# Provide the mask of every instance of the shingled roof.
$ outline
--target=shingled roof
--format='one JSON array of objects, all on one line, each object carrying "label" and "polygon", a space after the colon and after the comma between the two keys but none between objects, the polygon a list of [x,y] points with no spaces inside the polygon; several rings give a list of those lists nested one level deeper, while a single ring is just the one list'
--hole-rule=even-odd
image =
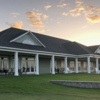
[{"label": "shingled roof", "polygon": [[94,53],[93,50],[92,50],[86,46],[78,43],[77,42],[73,42],[66,40],[62,39],[49,36],[33,32],[31,33],[34,34],[46,47],[46,48],[42,46],[31,45],[19,43],[14,42],[10,42],[10,41],[23,34],[27,32],[28,31],[20,29],[12,28],[12,27],[8,29],[1,32],[0,33],[0,46],[8,47],[17,48],[23,49],[34,50],[42,51],[53,52],[59,53],[74,54],[78,55],[83,54],[92,54]]},{"label": "shingled roof", "polygon": [[100,45],[96,45],[92,46],[89,46],[88,49],[93,53],[97,50]]}]

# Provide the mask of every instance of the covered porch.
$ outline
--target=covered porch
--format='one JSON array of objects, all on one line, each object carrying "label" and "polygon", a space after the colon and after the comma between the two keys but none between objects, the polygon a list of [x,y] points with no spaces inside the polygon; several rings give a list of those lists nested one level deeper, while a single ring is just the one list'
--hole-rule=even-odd
[{"label": "covered porch", "polygon": [[66,73],[64,74],[73,73],[98,73],[99,75],[100,65],[100,59],[99,55],[80,55],[82,56],[71,55],[49,54],[39,53],[31,52],[13,51],[0,51],[0,75],[13,75],[17,76],[25,74],[33,74],[37,75],[42,74],[47,74]]}]

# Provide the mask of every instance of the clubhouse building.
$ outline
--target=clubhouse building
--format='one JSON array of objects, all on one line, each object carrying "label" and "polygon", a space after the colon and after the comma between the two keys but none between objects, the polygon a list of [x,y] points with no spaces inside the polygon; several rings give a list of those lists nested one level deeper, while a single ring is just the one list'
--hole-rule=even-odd
[{"label": "clubhouse building", "polygon": [[93,46],[86,46],[76,42],[73,42],[66,40],[45,35],[36,33],[34,32],[24,30],[13,28],[12,27],[10,28],[5,30],[1,32],[0,33],[0,75],[4,75],[5,74],[9,75],[13,75],[17,76],[23,74],[37,74],[35,75],[43,74],[47,74],[66,73],[64,74],[73,73],[98,73],[99,75],[100,63],[100,47],[99,45]]}]

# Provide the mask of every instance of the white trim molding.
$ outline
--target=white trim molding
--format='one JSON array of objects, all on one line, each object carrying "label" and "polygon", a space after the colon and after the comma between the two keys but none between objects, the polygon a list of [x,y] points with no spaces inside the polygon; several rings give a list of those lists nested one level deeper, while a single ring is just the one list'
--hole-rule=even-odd
[{"label": "white trim molding", "polygon": [[35,36],[32,32],[28,31],[23,34],[17,37],[10,41],[11,42],[13,42],[22,37],[25,36],[25,35],[30,33],[42,46],[46,48],[46,46]]},{"label": "white trim molding", "polygon": [[31,34],[42,46],[46,48],[46,46],[33,34],[32,34],[31,30],[30,32]]},{"label": "white trim molding", "polygon": [[77,55],[73,54],[57,53],[55,52],[42,51],[36,50],[23,49],[17,48],[13,47],[15,48],[11,47],[0,46],[0,51],[4,51],[13,52],[19,51],[17,52],[23,53],[34,54],[38,53],[42,55],[50,55],[48,56],[54,55],[63,57],[68,56],[66,57],[77,58],[75,57],[81,58],[90,56],[91,57],[95,58],[96,57],[100,58],[100,55],[90,54]]},{"label": "white trim molding", "polygon": [[[21,53],[21,52],[24,53],[34,54],[38,53],[42,55],[49,55],[50,56],[54,54],[57,56],[61,56],[66,57],[64,56],[73,57],[73,56],[76,57],[76,55],[70,54],[60,53],[52,52],[42,51],[34,50],[24,49],[16,48],[8,47],[0,46],[0,50],[2,51],[15,52],[17,51]],[[87,57],[87,56],[86,55],[86,57]]]},{"label": "white trim molding", "polygon": [[97,51],[100,50],[100,46],[99,46],[94,53],[100,53],[100,52]]}]

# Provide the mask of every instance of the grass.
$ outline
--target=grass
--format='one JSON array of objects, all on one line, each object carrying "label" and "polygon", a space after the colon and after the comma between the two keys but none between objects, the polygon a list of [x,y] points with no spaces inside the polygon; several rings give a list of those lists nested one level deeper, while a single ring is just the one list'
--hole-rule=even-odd
[{"label": "grass", "polygon": [[17,77],[13,76],[1,76],[0,79],[0,99],[3,100],[35,100],[85,100],[100,100],[100,89],[91,89],[77,88],[64,86],[51,83],[50,84],[50,80],[69,80],[86,81],[100,81],[100,75],[92,74],[66,74],[68,75],[62,74],[57,74],[55,75],[38,75],[40,76],[33,75],[21,76]]}]

